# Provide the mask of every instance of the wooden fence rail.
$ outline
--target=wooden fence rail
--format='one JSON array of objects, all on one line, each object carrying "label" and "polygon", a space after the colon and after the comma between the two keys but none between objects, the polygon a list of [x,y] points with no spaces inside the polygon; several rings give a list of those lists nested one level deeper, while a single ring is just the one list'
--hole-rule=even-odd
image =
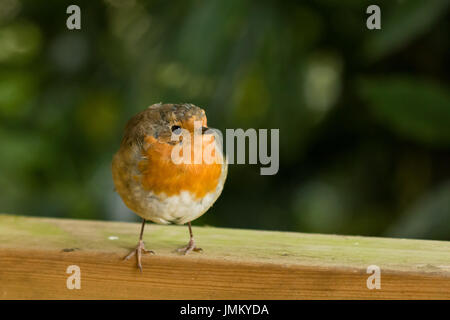
[{"label": "wooden fence rail", "polygon": [[[148,225],[144,238],[147,247],[155,251],[157,255],[144,255],[143,260],[144,273],[139,273],[134,259],[125,262],[121,260],[137,243],[139,223],[128,223],[24,217],[0,214],[0,299],[323,299],[450,299],[450,242],[312,234],[215,228],[211,227],[194,227],[196,241],[205,251],[184,256],[174,252],[176,248],[185,245],[188,239],[187,227]],[[378,266],[380,270],[380,289],[368,289],[367,279],[372,276],[370,284],[375,284],[374,275],[366,272],[370,265]],[[69,289],[67,284],[75,284],[77,266],[80,271],[79,277],[80,289]]]}]

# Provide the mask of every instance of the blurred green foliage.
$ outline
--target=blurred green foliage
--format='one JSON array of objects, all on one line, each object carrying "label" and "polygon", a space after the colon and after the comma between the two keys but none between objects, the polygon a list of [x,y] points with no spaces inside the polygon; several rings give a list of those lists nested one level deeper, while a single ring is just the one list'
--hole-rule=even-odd
[{"label": "blurred green foliage", "polygon": [[[19,214],[114,220],[136,220],[136,216],[129,211],[113,191],[109,162],[119,145],[124,125],[130,116],[156,102],[191,102],[207,110],[209,125],[219,128],[280,128],[280,172],[274,176],[260,176],[258,165],[233,165],[222,196],[211,210],[195,223],[229,227],[426,238],[450,240],[450,148],[449,43],[450,18],[448,0],[377,1],[382,10],[382,30],[369,31],[365,26],[367,1],[351,0],[282,1],[218,0],[203,1],[121,0],[71,1],[0,0],[0,211]],[[71,4],[80,5],[83,29],[71,31],[66,28],[66,8]]]}]

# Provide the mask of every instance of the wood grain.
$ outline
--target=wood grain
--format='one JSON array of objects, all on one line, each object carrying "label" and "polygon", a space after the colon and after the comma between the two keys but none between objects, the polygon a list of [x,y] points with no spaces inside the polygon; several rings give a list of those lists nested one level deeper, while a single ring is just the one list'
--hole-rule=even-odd
[{"label": "wood grain", "polygon": [[[123,262],[122,258],[137,244],[139,223],[127,223],[34,218],[6,215],[0,215],[0,299],[7,299],[450,299],[450,243],[439,241],[357,237],[213,228],[209,227],[193,227],[198,245],[204,248],[204,252],[181,256],[173,251],[187,242],[188,238],[187,228],[179,226],[163,226],[149,225],[144,238],[147,248],[156,251],[156,255],[143,257],[144,274],[138,271],[134,260]],[[381,269],[381,289],[369,290],[365,284],[369,276],[366,272],[368,265],[378,265]],[[67,290],[66,281],[69,276],[66,272],[68,265],[78,265],[81,270],[81,289]]]}]

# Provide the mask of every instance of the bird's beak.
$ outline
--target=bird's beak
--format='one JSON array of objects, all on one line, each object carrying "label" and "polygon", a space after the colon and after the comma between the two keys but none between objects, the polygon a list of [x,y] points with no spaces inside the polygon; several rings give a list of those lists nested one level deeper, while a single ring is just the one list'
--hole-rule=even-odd
[{"label": "bird's beak", "polygon": [[211,129],[207,127],[202,127],[202,134],[204,134],[209,130]]}]

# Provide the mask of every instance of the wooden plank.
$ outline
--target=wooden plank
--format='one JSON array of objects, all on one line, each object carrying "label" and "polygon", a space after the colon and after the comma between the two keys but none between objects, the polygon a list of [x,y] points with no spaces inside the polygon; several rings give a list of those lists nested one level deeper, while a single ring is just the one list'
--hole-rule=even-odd
[{"label": "wooden plank", "polygon": [[[154,256],[145,255],[143,259],[144,273],[140,274],[133,259],[124,263],[121,259],[137,244],[139,223],[127,223],[35,218],[7,215],[0,215],[0,299],[322,299],[450,299],[450,242],[310,234],[215,228],[211,227],[194,227],[195,240],[205,252],[181,256],[173,251],[178,247],[185,245],[188,239],[187,227],[171,226],[148,225],[144,238],[147,247],[157,252]],[[368,289],[366,283],[368,277],[367,270],[368,265],[378,265],[381,270],[381,289]],[[67,289],[66,282],[69,275],[66,271],[69,265],[78,265],[81,271],[81,289]]]}]

